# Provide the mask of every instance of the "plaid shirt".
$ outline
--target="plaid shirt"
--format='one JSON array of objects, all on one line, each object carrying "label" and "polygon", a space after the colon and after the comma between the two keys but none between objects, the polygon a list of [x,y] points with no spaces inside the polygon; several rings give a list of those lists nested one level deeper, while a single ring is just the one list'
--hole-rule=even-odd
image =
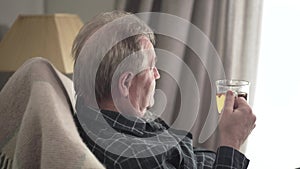
[{"label": "plaid shirt", "polygon": [[192,146],[192,135],[187,132],[173,129],[168,127],[166,123],[159,119],[152,121],[148,121],[142,118],[123,115],[117,112],[103,110],[99,111],[76,104],[77,114],[74,118],[78,128],[80,135],[87,146],[91,150],[101,163],[108,168],[131,169],[137,168],[138,169],[147,168],[151,169],[162,168],[166,169],[181,168],[199,168],[204,169],[215,168],[242,169],[247,168],[249,161],[241,152],[229,147],[221,147],[215,152],[198,149]]}]

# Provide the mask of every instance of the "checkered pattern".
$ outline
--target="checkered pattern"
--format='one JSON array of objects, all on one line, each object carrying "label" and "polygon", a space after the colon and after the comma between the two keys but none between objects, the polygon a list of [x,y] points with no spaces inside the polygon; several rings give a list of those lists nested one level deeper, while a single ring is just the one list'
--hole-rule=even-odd
[{"label": "checkered pattern", "polygon": [[77,105],[77,114],[74,119],[77,124],[80,135],[88,147],[94,154],[107,168],[129,169],[139,169],[150,168],[148,169],[165,168],[169,169],[176,168],[199,168],[206,169],[210,168],[241,169],[247,168],[249,161],[244,155],[230,147],[220,147],[216,153],[195,148],[192,145],[192,136],[189,132],[171,129],[160,118],[152,121],[130,116],[125,116],[117,112],[103,110],[99,111],[89,108]]}]

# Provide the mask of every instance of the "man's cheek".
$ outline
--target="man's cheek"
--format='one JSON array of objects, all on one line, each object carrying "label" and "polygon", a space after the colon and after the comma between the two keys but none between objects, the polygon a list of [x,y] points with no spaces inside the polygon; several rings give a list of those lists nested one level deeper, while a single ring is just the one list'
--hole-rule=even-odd
[{"label": "man's cheek", "polygon": [[151,97],[150,95],[151,98],[150,99],[150,105],[153,106],[155,101],[154,99],[155,89],[155,80],[153,84],[152,82],[151,91],[152,89],[151,93]]},{"label": "man's cheek", "polygon": [[151,97],[149,101],[149,107],[152,107],[154,104],[154,97]]}]

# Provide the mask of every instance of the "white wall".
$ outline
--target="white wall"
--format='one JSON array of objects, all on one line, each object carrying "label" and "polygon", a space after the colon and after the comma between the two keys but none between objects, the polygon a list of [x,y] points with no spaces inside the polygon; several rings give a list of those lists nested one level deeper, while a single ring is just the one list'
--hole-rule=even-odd
[{"label": "white wall", "polygon": [[115,1],[116,0],[45,0],[45,13],[74,13],[78,15],[79,15],[83,22],[85,22],[98,13],[103,12],[111,11],[114,9]]},{"label": "white wall", "polygon": [[250,136],[246,154],[250,161],[249,169],[288,169],[300,167],[300,137],[299,133],[300,127],[300,114],[299,107],[300,85],[299,67],[300,61],[300,24],[299,20],[300,16],[300,0],[264,0],[263,9],[260,55],[259,58],[256,94],[253,109],[257,116],[256,127]]}]

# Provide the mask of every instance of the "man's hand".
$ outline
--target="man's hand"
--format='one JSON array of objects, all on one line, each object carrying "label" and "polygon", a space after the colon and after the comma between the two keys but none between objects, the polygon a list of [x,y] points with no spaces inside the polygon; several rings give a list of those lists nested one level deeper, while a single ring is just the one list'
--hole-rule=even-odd
[{"label": "man's hand", "polygon": [[219,145],[222,146],[229,146],[239,150],[241,145],[242,145],[248,136],[255,127],[256,116],[253,113],[251,108],[244,98],[242,97],[235,97],[232,91],[229,91],[226,93],[226,97],[223,110],[221,114],[219,126],[220,136],[220,140]]}]

